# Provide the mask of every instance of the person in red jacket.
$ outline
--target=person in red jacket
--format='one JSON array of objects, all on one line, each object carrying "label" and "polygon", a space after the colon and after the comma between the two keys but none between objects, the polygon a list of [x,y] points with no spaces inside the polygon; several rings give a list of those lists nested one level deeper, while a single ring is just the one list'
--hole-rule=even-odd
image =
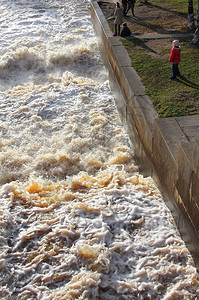
[{"label": "person in red jacket", "polygon": [[179,41],[178,40],[174,40],[172,44],[173,46],[170,52],[169,62],[172,62],[172,77],[171,75],[170,79],[174,79],[178,76],[180,76],[180,73],[178,67],[178,63],[181,61],[180,56],[181,49],[179,45]]}]

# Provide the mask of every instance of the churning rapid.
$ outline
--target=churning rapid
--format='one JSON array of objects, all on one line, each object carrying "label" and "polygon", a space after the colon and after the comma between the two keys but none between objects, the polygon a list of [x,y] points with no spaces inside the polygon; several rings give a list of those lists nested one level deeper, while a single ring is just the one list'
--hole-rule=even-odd
[{"label": "churning rapid", "polygon": [[0,144],[0,180],[1,184],[0,197],[0,224],[1,228],[0,249],[0,299],[95,299],[109,300],[136,299],[199,299],[198,276],[191,257],[174,224],[172,217],[152,179],[143,177],[137,169],[127,135],[122,127],[109,86],[108,75],[100,55],[97,42],[90,19],[90,0],[0,0],[0,43],[0,127],[1,131]]}]

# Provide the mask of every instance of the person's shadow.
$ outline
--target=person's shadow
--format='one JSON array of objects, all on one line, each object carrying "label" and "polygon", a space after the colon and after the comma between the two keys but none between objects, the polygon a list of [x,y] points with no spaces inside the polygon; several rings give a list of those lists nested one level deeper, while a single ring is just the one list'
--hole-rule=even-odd
[{"label": "person's shadow", "polygon": [[199,84],[197,84],[187,79],[185,76],[181,75],[181,76],[177,78],[178,82],[179,82],[185,85],[195,89],[199,90]]}]

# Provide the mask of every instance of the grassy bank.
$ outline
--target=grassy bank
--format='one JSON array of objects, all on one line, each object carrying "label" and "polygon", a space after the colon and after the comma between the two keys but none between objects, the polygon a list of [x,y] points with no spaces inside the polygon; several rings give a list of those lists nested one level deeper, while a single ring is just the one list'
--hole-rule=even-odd
[{"label": "grassy bank", "polygon": [[[123,44],[127,50],[132,61],[132,65],[141,78],[142,82],[146,89],[146,92],[150,97],[157,112],[160,117],[182,116],[199,114],[199,47],[192,44],[192,37],[177,38],[177,33],[189,33],[187,18],[187,0],[178,1],[168,0],[153,0],[148,3],[147,12],[147,16],[143,17],[142,10],[147,5],[138,8],[139,2],[137,0],[135,10],[136,18],[129,17],[125,20],[133,33],[140,33],[140,35],[134,35],[129,39],[124,39],[120,38]],[[176,34],[176,38],[180,40],[181,52],[181,60],[179,67],[182,76],[174,81],[170,81],[171,71],[171,65],[168,61],[173,39],[174,39]],[[153,33],[156,34],[168,34],[168,38],[154,39],[145,39],[141,38],[142,34]],[[114,27],[114,18],[108,21],[112,32]],[[169,34],[175,35],[171,39]],[[193,10],[196,11],[196,6]]]},{"label": "grassy bank", "polygon": [[[160,49],[158,55],[154,56],[147,54],[144,50],[146,45],[144,40],[136,39],[129,40],[121,39],[128,52],[134,68],[141,78],[142,82],[146,89],[146,92],[150,97],[153,103],[154,107],[158,113],[159,117],[182,116],[197,114],[199,114],[199,72],[198,68],[199,56],[199,50],[197,46],[192,45],[190,41],[185,39],[181,41],[181,60],[179,67],[182,76],[173,82],[169,78],[171,75],[171,65],[168,61],[170,48]],[[171,46],[172,40],[169,40],[169,46]],[[168,45],[168,40],[166,40],[164,44]]]}]

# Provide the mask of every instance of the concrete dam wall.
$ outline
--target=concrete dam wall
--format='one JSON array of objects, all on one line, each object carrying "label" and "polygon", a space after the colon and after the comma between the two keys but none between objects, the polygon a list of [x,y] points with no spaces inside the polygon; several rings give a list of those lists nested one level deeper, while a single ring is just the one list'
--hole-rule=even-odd
[{"label": "concrete dam wall", "polygon": [[183,117],[178,117],[159,119],[150,99],[146,92],[138,75],[132,66],[127,52],[119,38],[114,37],[104,16],[96,0],[91,1],[91,15],[93,26],[99,41],[99,46],[104,60],[109,72],[110,85],[115,98],[116,102],[122,121],[128,132],[133,145],[134,152],[139,166],[142,173],[153,177],[164,194],[167,204],[172,212],[178,228],[190,251],[198,268],[199,264],[199,178],[199,115]]}]

